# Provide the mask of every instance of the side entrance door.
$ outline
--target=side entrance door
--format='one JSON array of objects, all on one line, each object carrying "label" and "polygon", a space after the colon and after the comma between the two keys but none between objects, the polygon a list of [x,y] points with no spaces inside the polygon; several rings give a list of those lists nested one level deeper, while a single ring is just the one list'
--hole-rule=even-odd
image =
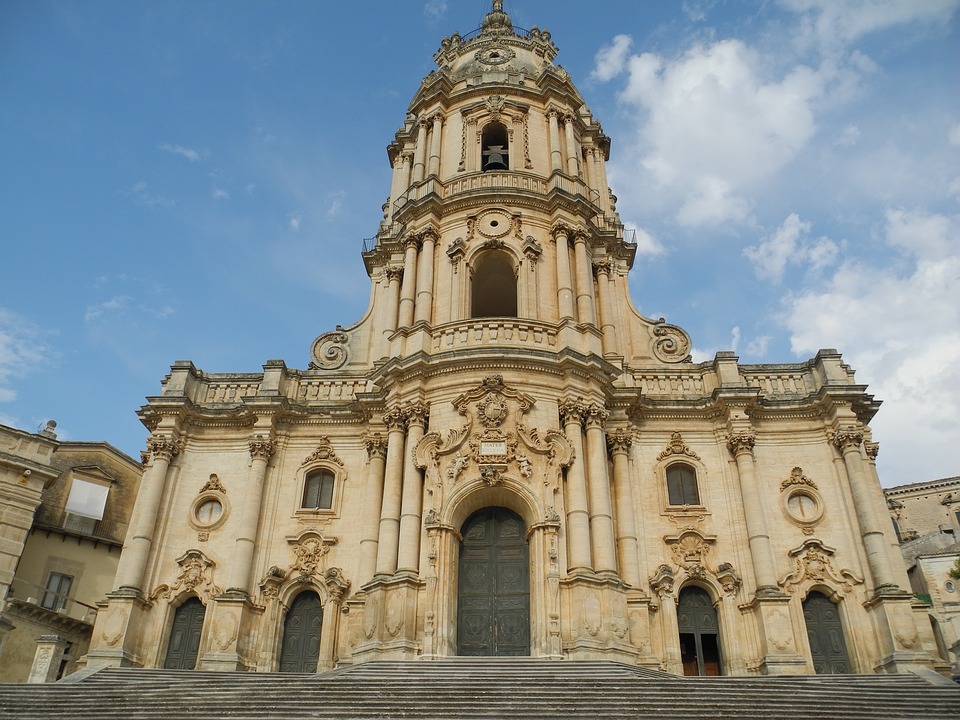
[{"label": "side entrance door", "polygon": [[459,563],[458,604],[458,654],[464,656],[525,656],[530,654],[529,561],[524,522],[518,515],[504,508],[487,508],[472,515],[463,526]]},{"label": "side entrance door", "polygon": [[809,593],[803,604],[803,611],[814,668],[817,674],[838,674],[851,673],[850,664],[838,611],[836,605],[827,597],[819,592],[814,591]]},{"label": "side entrance door", "polygon": [[168,646],[164,667],[168,669],[195,669],[201,637],[205,613],[205,607],[198,598],[194,597],[188,599],[176,609]]},{"label": "side entrance door", "polygon": [[299,594],[292,603],[285,619],[279,667],[280,672],[297,672],[316,673],[319,659],[320,632],[322,623],[322,606],[319,596],[314,591],[306,591]]},{"label": "side entrance door", "polygon": [[691,586],[680,591],[677,611],[681,651],[684,675],[718,676],[722,674],[722,668],[719,638],[719,628],[717,614],[709,595],[702,588]]}]

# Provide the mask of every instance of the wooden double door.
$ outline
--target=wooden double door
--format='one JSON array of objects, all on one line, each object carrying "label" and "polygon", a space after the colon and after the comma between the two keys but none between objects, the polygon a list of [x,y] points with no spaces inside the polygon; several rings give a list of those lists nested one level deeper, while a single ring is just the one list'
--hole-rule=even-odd
[{"label": "wooden double door", "polygon": [[316,592],[307,590],[296,596],[287,612],[281,644],[279,668],[279,672],[296,672],[313,673],[317,671],[320,648],[320,636],[323,614],[321,600]]},{"label": "wooden double door", "polygon": [[820,674],[843,674],[851,672],[850,662],[837,606],[827,597],[819,592],[814,591],[809,593],[803,604],[804,617],[815,673]]},{"label": "wooden double door", "polygon": [[693,676],[716,676],[722,674],[722,665],[720,645],[718,616],[709,595],[702,588],[691,586],[681,590],[678,600],[678,623],[680,646],[684,675]]},{"label": "wooden double door", "polygon": [[163,668],[170,669],[183,669],[194,670],[197,662],[205,614],[205,606],[197,597],[191,597],[178,607],[175,612],[166,655]]},{"label": "wooden double door", "polygon": [[518,515],[504,508],[487,508],[472,515],[463,526],[459,562],[457,644],[459,656],[525,656],[530,654],[530,621],[529,558],[525,523]]}]

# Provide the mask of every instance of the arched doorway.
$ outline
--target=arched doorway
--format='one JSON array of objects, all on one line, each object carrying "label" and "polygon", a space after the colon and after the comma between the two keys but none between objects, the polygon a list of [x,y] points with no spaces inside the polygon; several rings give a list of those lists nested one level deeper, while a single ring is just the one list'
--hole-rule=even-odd
[{"label": "arched doorway", "polygon": [[205,606],[197,597],[191,597],[176,609],[172,626],[164,665],[165,669],[194,669],[197,661],[205,613]]},{"label": "arched doorway", "polygon": [[719,637],[719,628],[717,614],[709,595],[699,587],[691,586],[681,590],[678,603],[678,617],[679,635],[684,675],[693,676],[716,676],[722,674],[722,667]]},{"label": "arched doorway", "polygon": [[815,673],[820,674],[842,674],[850,672],[850,664],[837,606],[825,595],[816,591],[811,591],[803,602],[803,612]]},{"label": "arched doorway", "polygon": [[528,549],[525,522],[512,511],[497,507],[483,509],[470,516],[463,526],[459,560],[457,646],[458,656],[525,656],[530,654],[530,609]]},{"label": "arched doorway", "polygon": [[279,672],[316,672],[318,666],[320,645],[320,634],[323,612],[320,598],[316,592],[308,590],[297,595],[286,614],[280,656]]}]

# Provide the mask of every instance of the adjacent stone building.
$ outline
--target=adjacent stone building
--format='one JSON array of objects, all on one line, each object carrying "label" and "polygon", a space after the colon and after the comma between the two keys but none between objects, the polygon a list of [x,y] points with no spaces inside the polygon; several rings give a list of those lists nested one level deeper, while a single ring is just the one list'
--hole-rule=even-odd
[{"label": "adjacent stone building", "polygon": [[907,567],[911,588],[918,597],[929,603],[928,612],[940,658],[951,663],[954,674],[960,675],[960,578],[954,576],[960,567],[960,477],[951,477],[933,481],[898,486],[884,490],[892,522],[901,541],[901,548]]},{"label": "adjacent stone building", "polygon": [[605,174],[612,144],[565,71],[553,63],[558,51],[546,29],[517,29],[496,0],[479,31],[445,37],[388,151],[394,177],[377,237],[362,255],[372,284],[369,311],[356,323],[318,336],[306,370],[271,359],[257,372],[218,375],[179,361],[139,414],[150,432],[143,486],[112,590],[98,615],[88,664],[307,672],[376,659],[430,659],[468,655],[522,655],[550,660],[607,658],[689,674],[892,672],[935,663],[936,646],[923,607],[912,594],[875,471],[876,447],[868,424],[880,406],[833,349],[800,363],[743,366],[732,352],[693,364],[690,337],[679,327],[640,315],[631,304],[627,278],[637,247],[623,230]]},{"label": "adjacent stone building", "polygon": [[0,677],[7,682],[44,682],[72,672],[88,648],[97,611],[95,603],[111,590],[143,466],[105,442],[58,441],[52,420],[41,433],[31,433],[0,425]]}]

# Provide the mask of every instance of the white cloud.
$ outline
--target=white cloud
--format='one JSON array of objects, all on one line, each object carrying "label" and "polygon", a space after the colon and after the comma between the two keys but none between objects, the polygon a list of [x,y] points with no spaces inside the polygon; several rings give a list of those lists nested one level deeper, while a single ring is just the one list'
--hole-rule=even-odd
[{"label": "white cloud", "polygon": [[288,221],[288,229],[293,232],[297,232],[300,228],[301,222],[301,216],[298,214],[290,217]]},{"label": "white cloud", "polygon": [[731,39],[704,46],[695,46],[674,61],[649,53],[631,56],[626,62],[628,78],[619,98],[622,103],[646,111],[640,117],[633,151],[640,157],[628,157],[623,165],[631,167],[632,183],[654,184],[654,189],[675,196],[678,205],[677,220],[687,226],[710,226],[729,221],[749,221],[752,204],[746,192],[785,166],[806,146],[816,129],[813,104],[822,95],[827,78],[811,68],[800,65],[778,77],[767,78],[764,59],[740,40]]},{"label": "white cloud", "polygon": [[916,23],[946,23],[960,4],[960,0],[853,0],[780,0],[781,5],[802,15],[802,27],[805,34],[827,48],[846,44],[870,33],[895,26]]},{"label": "white cloud", "polygon": [[834,241],[824,236],[814,239],[810,238],[811,224],[802,220],[794,213],[787,217],[778,229],[758,245],[745,248],[743,253],[753,266],[754,272],[758,278],[774,282],[781,282],[787,265],[808,265],[816,271],[833,264],[836,260],[839,249]]},{"label": "white cloud", "polygon": [[212,195],[214,199],[221,200],[229,200],[230,196],[228,192],[220,188],[214,188]]},{"label": "white cloud", "polygon": [[948,140],[950,145],[954,147],[960,148],[960,123],[959,123],[952,126],[949,131],[948,136]]},{"label": "white cloud", "polygon": [[146,181],[139,181],[131,188],[123,193],[127,197],[133,200],[135,203],[149,207],[174,207],[176,203],[173,199],[153,191]]},{"label": "white cloud", "polygon": [[624,69],[629,51],[632,44],[632,39],[629,35],[621,34],[614,37],[611,44],[600,49],[596,54],[594,60],[594,67],[590,77],[601,82],[607,82],[621,73]]},{"label": "white cloud", "polygon": [[960,458],[955,440],[960,436],[960,249],[954,239],[960,235],[960,218],[890,209],[886,215],[886,242],[907,255],[908,266],[882,268],[855,261],[840,266],[826,287],[788,297],[787,320],[793,351],[807,355],[826,345],[844,349],[845,359],[857,370],[859,382],[869,382],[871,391],[888,404],[872,424],[880,440],[891,440],[910,448],[885,480],[885,484],[935,479],[911,475],[910,457],[924,457],[923,467],[955,475]]},{"label": "white cloud", "polygon": [[744,349],[744,353],[749,356],[756,357],[761,357],[766,355],[771,338],[768,334],[767,335],[759,336],[749,341]]},{"label": "white cloud", "polygon": [[4,308],[0,308],[0,402],[13,402],[18,395],[12,383],[16,378],[23,377],[47,362],[52,350],[44,339],[40,328],[15,313]]},{"label": "white cloud", "polygon": [[835,141],[835,145],[842,147],[850,147],[855,145],[859,142],[860,136],[860,130],[855,124],[849,124],[844,126]]},{"label": "white cloud", "polygon": [[637,256],[656,256],[664,254],[666,251],[665,247],[649,232],[643,228],[629,222],[625,222],[625,240],[629,242],[635,242],[637,246]]},{"label": "white cloud", "polygon": [[446,0],[427,0],[424,6],[424,16],[429,20],[436,21],[442,18],[445,14],[447,10],[447,4]]},{"label": "white cloud", "polygon": [[201,156],[199,152],[193,149],[178,145],[173,145],[168,143],[164,143],[159,146],[161,150],[172,154],[179,155],[187,159],[191,162],[195,162],[199,160]]},{"label": "white cloud", "polygon": [[118,313],[123,311],[130,305],[132,298],[124,295],[117,295],[106,301],[96,304],[87,306],[84,316],[84,322],[88,324],[101,319],[108,315]]},{"label": "white cloud", "polygon": [[328,202],[326,213],[327,219],[332,218],[339,214],[346,196],[346,192],[341,190],[330,193],[326,196],[327,204]]}]

